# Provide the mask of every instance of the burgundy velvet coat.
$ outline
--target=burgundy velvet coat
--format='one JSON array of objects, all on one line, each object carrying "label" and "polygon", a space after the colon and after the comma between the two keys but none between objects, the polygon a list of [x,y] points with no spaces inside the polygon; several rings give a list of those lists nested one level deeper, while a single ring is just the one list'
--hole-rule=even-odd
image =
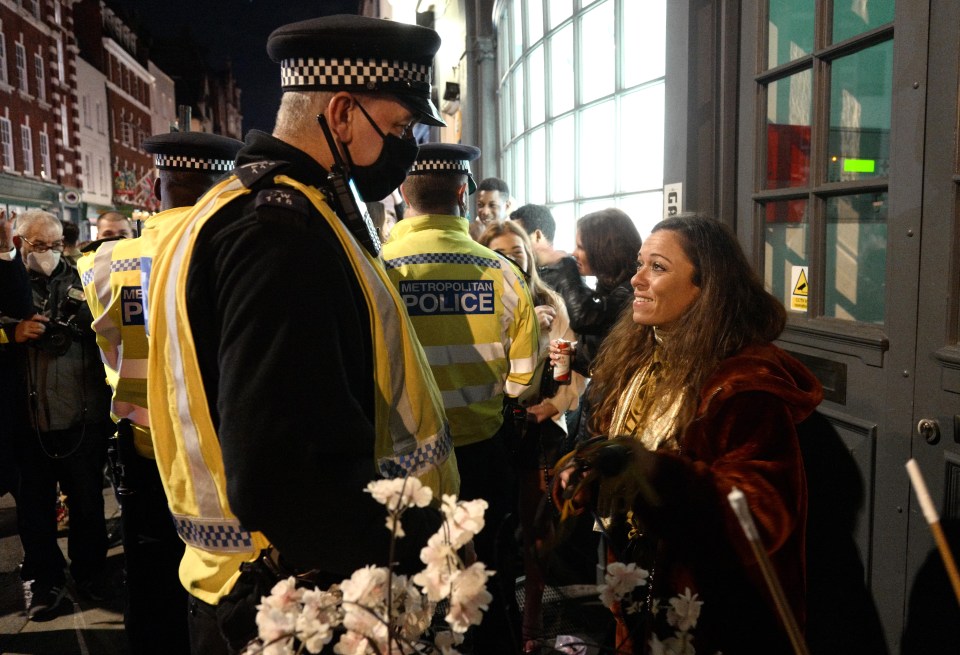
[{"label": "burgundy velvet coat", "polygon": [[[694,635],[696,653],[788,653],[793,652],[751,550],[726,497],[735,486],[745,494],[761,537],[801,628],[805,618],[805,542],[807,490],[796,425],[808,417],[822,400],[822,386],[802,364],[772,344],[752,345],[723,361],[704,384],[696,417],[680,438],[681,452],[644,453],[639,463],[660,501],[657,505],[638,498],[633,508],[656,547],[654,562],[653,596],[663,601],[689,587],[704,603]],[[634,643],[635,652],[647,652],[647,635]]]}]

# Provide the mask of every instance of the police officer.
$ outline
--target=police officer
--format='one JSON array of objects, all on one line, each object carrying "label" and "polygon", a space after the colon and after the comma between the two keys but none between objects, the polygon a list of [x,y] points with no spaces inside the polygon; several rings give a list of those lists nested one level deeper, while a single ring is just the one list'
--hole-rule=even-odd
[{"label": "police officer", "polygon": [[[377,475],[416,474],[438,494],[458,491],[459,479],[439,395],[403,307],[376,257],[380,246],[359,202],[380,200],[401,183],[417,153],[410,131],[418,121],[442,124],[430,97],[431,64],[440,39],[428,28],[356,16],[330,16],[282,26],[269,37],[268,52],[280,64],[283,95],[273,135],[251,130],[232,175],[209,191],[174,229],[160,229],[148,290],[151,365],[149,395],[153,441],[172,512],[187,547],[179,572],[190,593],[191,650],[205,654],[225,652],[221,629],[235,650],[255,634],[255,606],[266,592],[261,575],[266,569],[306,572],[321,586],[343,579],[362,566],[387,560],[389,541],[382,508],[363,489]],[[437,513],[425,510],[405,512],[399,556],[416,558],[427,534],[439,524]]]},{"label": "police officer", "polygon": [[476,653],[520,652],[505,607],[513,595],[513,581],[507,574],[510,562],[495,555],[494,544],[503,519],[516,504],[516,479],[512,464],[512,426],[505,423],[503,413],[504,395],[517,397],[530,385],[538,354],[538,322],[529,293],[518,270],[507,259],[470,239],[466,214],[467,195],[476,189],[468,164],[479,157],[480,150],[472,146],[445,144],[424,144],[401,192],[408,206],[405,216],[394,228],[384,251],[385,265],[408,310],[442,392],[460,467],[463,498],[485,498],[489,504],[485,529],[476,538],[477,557],[499,572],[492,581],[493,602],[476,634]]},{"label": "police officer", "polygon": [[142,148],[153,155],[159,173],[153,188],[163,211],[148,219],[141,238],[108,241],[84,255],[79,264],[86,297],[94,315],[93,325],[113,392],[112,415],[118,425],[112,460],[122,510],[121,519],[126,570],[124,625],[133,653],[189,653],[187,625],[187,595],[179,580],[178,569],[185,547],[176,533],[158,472],[150,434],[146,385],[148,349],[141,285],[142,273],[149,270],[149,248],[158,224],[174,220],[218,179],[231,170],[241,141],[207,133],[173,132],[145,138]]}]

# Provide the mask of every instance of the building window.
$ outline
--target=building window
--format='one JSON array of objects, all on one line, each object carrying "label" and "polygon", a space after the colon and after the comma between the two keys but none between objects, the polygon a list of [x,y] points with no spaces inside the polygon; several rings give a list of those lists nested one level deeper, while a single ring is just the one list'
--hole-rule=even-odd
[{"label": "building window", "polygon": [[57,41],[57,54],[58,78],[61,83],[65,83],[66,79],[65,70],[64,47],[63,49],[62,37],[58,36]]},{"label": "building window", "polygon": [[134,126],[130,123],[124,120],[121,124],[121,142],[126,146],[133,147],[134,143]]},{"label": "building window", "polygon": [[90,116],[89,105],[89,96],[85,95],[81,99],[81,110],[83,123],[85,127],[89,129],[92,128]]},{"label": "building window", "polygon": [[517,202],[549,205],[557,222],[556,248],[573,250],[576,219],[586,213],[615,205],[628,213],[644,236],[662,217],[664,106],[666,35],[666,0],[611,0],[564,2],[553,0],[510,0],[500,3],[497,19],[500,112],[500,171]]},{"label": "building window", "polygon": [[868,14],[863,3],[796,3],[792,0],[767,0],[764,5],[765,42],[759,48],[764,55],[753,73],[761,122],[757,125],[759,174],[753,206],[755,224],[763,231],[764,284],[793,314],[875,324],[884,323],[887,257],[894,53],[894,2],[872,3]]},{"label": "building window", "polygon": [[32,144],[32,133],[30,127],[26,125],[21,125],[21,135],[22,149],[24,169],[24,173],[33,175],[34,171],[34,162]]},{"label": "building window", "polygon": [[46,132],[41,132],[39,144],[40,146],[41,168],[41,176],[45,179],[50,179],[52,175],[49,141],[48,136]]},{"label": "building window", "polygon": [[12,135],[12,128],[10,120],[0,116],[0,146],[2,146],[2,163],[4,168],[10,170],[14,170],[13,142]]},{"label": "building window", "polygon": [[26,60],[26,52],[23,44],[19,42],[15,44],[15,60],[18,77],[18,88],[24,92],[29,92],[28,84]]},{"label": "building window", "polygon": [[96,102],[96,126],[98,134],[104,134],[103,106],[101,102]]},{"label": "building window", "polygon": [[98,161],[98,174],[99,188],[103,194],[109,194],[109,186],[108,188],[105,172],[104,160],[101,157]]},{"label": "building window", "polygon": [[5,35],[2,30],[2,22],[0,22],[0,83],[7,84],[9,83],[7,68],[6,50]]},{"label": "building window", "polygon": [[40,4],[39,0],[29,0],[28,4],[29,6],[28,8],[30,12],[36,19],[41,20],[41,11]]},{"label": "building window", "polygon": [[37,97],[42,101],[46,100],[44,65],[44,59],[39,55],[34,55],[35,74],[37,81]]},{"label": "building window", "polygon": [[84,169],[82,178],[84,191],[88,191],[96,194],[93,171],[90,154],[86,153],[84,156]]}]

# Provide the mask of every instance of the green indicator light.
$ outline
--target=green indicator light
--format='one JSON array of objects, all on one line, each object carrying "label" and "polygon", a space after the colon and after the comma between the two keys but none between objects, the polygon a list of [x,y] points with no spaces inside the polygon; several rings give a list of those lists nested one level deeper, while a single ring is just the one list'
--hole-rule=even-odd
[{"label": "green indicator light", "polygon": [[843,168],[844,172],[861,173],[875,173],[875,160],[865,159],[856,159],[848,158],[843,160]]}]

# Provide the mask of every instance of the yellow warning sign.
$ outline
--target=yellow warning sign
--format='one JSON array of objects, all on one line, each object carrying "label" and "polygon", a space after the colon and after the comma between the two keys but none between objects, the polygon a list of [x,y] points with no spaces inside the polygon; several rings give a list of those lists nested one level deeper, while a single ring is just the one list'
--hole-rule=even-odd
[{"label": "yellow warning sign", "polygon": [[807,297],[808,295],[808,286],[805,272],[802,268],[793,289],[793,295]]},{"label": "yellow warning sign", "polygon": [[793,266],[791,273],[791,286],[790,309],[797,311],[806,311],[808,304],[809,287],[808,278],[808,267],[804,266]]}]

